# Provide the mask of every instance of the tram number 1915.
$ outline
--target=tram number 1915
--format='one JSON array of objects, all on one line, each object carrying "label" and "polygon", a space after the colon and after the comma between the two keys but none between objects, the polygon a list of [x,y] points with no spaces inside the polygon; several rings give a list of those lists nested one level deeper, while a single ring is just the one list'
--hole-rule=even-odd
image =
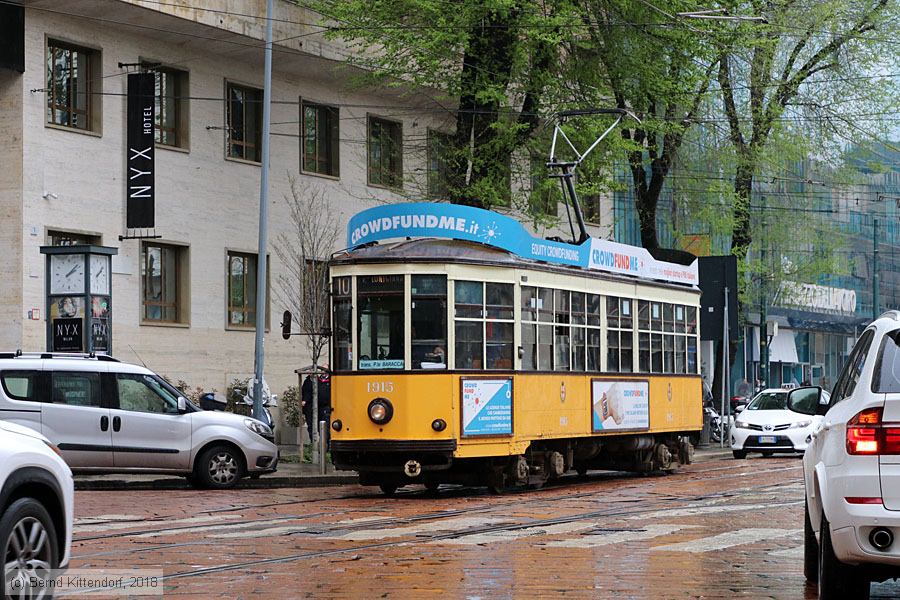
[{"label": "tram number 1915", "polygon": [[367,382],[367,392],[372,393],[389,393],[394,391],[394,383],[391,381],[381,382],[375,381],[373,382]]}]

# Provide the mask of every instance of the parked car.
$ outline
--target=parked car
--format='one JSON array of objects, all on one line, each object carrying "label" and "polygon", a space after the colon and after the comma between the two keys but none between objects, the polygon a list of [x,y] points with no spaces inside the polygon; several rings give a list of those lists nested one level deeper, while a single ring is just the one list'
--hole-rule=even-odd
[{"label": "parked car", "polygon": [[[766,456],[770,456],[776,453],[803,453],[812,439],[813,433],[822,420],[821,416],[803,414],[790,410],[787,405],[787,401],[789,390],[776,388],[762,390],[738,413],[731,431],[731,445],[734,458],[745,459],[748,452],[759,452]],[[822,392],[827,398],[828,392]]]},{"label": "parked car", "polygon": [[805,488],[805,538],[804,571],[807,580],[818,583],[819,598],[868,598],[870,583],[900,576],[900,543],[894,541],[900,531],[900,313],[892,311],[875,320],[863,333],[849,356],[829,399],[817,386],[800,388],[789,392],[788,405],[793,411],[824,417],[805,453],[803,461]]},{"label": "parked car", "polygon": [[28,355],[0,354],[0,418],[26,426],[42,433],[60,448],[64,459],[75,473],[104,473],[123,472],[180,474],[199,487],[230,488],[244,475],[256,476],[277,469],[278,455],[271,429],[261,421],[230,413],[203,411],[191,403],[163,378],[148,369],[103,356],[39,354]]},{"label": "parked car", "polygon": [[59,451],[46,437],[31,429],[10,423],[0,422],[0,543],[3,549],[5,582],[9,588],[3,597],[40,597],[38,592],[46,592],[48,586],[39,584],[56,576],[51,571],[68,566],[72,538],[74,485],[71,471],[59,455]]}]

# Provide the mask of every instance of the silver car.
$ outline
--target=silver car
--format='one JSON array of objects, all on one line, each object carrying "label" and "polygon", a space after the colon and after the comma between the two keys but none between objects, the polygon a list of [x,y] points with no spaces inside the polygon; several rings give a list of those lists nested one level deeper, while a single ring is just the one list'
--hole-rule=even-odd
[{"label": "silver car", "polygon": [[276,470],[278,454],[271,429],[262,422],[235,414],[200,410],[161,377],[144,367],[120,362],[105,356],[95,356],[14,353],[0,355],[0,419],[21,424],[40,432],[61,449],[64,458],[74,473],[167,473],[183,475],[199,487],[230,488],[244,475],[253,477]]}]

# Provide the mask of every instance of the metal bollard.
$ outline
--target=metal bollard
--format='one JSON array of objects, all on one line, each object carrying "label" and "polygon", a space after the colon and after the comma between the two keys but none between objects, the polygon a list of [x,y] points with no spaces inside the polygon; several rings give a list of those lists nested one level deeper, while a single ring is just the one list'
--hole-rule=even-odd
[{"label": "metal bollard", "polygon": [[327,425],[327,421],[319,421],[319,458],[320,462],[319,467],[319,471],[320,475],[324,475],[326,472],[326,450],[327,446],[326,441]]},{"label": "metal bollard", "polygon": [[709,447],[710,443],[710,434],[711,420],[709,415],[704,411],[703,426],[701,431],[699,443],[698,447],[705,448]]}]

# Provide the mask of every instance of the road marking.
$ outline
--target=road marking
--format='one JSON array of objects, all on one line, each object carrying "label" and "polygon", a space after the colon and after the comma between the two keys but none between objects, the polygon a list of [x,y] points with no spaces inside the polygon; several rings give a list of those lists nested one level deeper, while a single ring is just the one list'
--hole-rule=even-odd
[{"label": "road marking", "polygon": [[[771,509],[772,503],[766,504],[717,504],[677,509],[662,510],[653,512],[636,515],[629,518],[631,520],[648,520],[658,518],[684,517],[716,513],[735,512],[764,509]],[[802,500],[794,502],[778,503],[778,506],[789,506],[803,504]]]},{"label": "road marking", "polygon": [[[133,522],[125,522],[77,525],[72,530],[76,533],[114,531],[119,530],[128,529],[155,523],[163,524],[167,527],[171,527],[181,525],[189,525],[199,523],[206,523],[222,520],[222,515],[208,515],[188,518],[157,521],[149,521],[139,518]],[[236,515],[238,519],[242,515]]]},{"label": "road marking", "polygon": [[420,524],[389,529],[369,529],[352,532],[337,536],[321,536],[327,539],[332,539],[352,541],[362,541],[379,540],[437,532],[460,530],[511,522],[507,519],[474,517],[461,517]]},{"label": "road marking", "polygon": [[107,515],[98,515],[90,517],[85,517],[75,518],[73,522],[75,526],[84,525],[104,523],[111,521],[126,521],[143,522],[147,519],[143,516],[119,514],[109,514]]},{"label": "road marking", "polygon": [[595,527],[596,523],[586,522],[570,522],[551,525],[499,531],[466,535],[460,537],[429,542],[431,544],[468,545],[474,545],[503,542],[514,541],[526,537],[540,535],[554,535],[574,533]]},{"label": "road marking", "polygon": [[[539,544],[545,547],[583,548],[590,548],[646,540],[674,533],[683,529],[699,527],[694,525],[670,524],[652,524],[641,528],[629,531],[617,531],[600,534],[589,534],[576,538],[560,540]],[[597,523],[592,523],[591,527],[602,526]]]},{"label": "road marking", "polygon": [[[308,532],[317,528],[306,525],[291,525],[287,526],[283,526],[224,533],[220,533],[208,536],[209,538],[224,539],[233,539],[250,538],[269,535],[283,535]],[[353,525],[377,521],[383,521],[385,517],[371,517],[344,520],[335,522],[340,525]],[[285,519],[270,521],[258,521],[251,525],[266,525],[274,523],[283,523]],[[240,526],[231,528],[236,528],[245,529],[246,527]]]},{"label": "road marking", "polygon": [[798,547],[786,549],[775,551],[770,553],[771,556],[776,556],[785,558],[796,559],[803,558],[804,554],[804,546],[798,546]]},{"label": "road marking", "polygon": [[670,545],[654,547],[650,550],[657,551],[684,552],[701,553],[716,551],[736,546],[754,543],[780,537],[784,537],[797,534],[801,530],[765,528],[748,528],[699,539]]}]

